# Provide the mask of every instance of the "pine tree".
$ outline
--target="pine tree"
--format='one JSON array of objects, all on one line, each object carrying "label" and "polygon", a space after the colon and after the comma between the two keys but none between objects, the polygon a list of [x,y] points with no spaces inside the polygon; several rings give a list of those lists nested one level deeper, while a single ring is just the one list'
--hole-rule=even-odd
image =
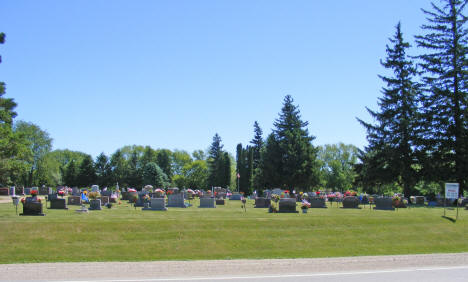
[{"label": "pine tree", "polygon": [[366,108],[371,116],[376,120],[377,124],[371,124],[358,119],[367,131],[367,139],[369,144],[366,148],[366,156],[362,160],[368,172],[372,172],[370,178],[378,178],[374,182],[386,183],[399,182],[403,186],[405,195],[409,197],[413,193],[412,189],[418,180],[418,172],[414,169],[417,162],[415,147],[417,143],[418,121],[419,121],[417,96],[419,87],[413,80],[417,73],[412,61],[406,56],[406,50],[411,46],[404,41],[400,23],[398,23],[394,37],[389,39],[392,45],[386,47],[387,59],[380,64],[393,72],[393,77],[379,76],[387,86],[382,89],[383,98],[379,98],[380,111],[376,112]]},{"label": "pine tree", "polygon": [[208,164],[209,175],[208,176],[208,183],[209,187],[220,187],[224,186],[225,188],[226,182],[225,184],[226,179],[225,172],[226,172],[224,158],[223,146],[221,143],[221,137],[216,133],[214,137],[213,136],[213,141],[209,149]]},{"label": "pine tree", "polygon": [[302,121],[298,107],[293,104],[293,100],[291,96],[287,95],[284,99],[283,107],[279,115],[274,124],[275,128],[268,138],[266,144],[265,151],[262,157],[262,175],[263,181],[266,185],[292,189],[305,190],[318,184],[319,169],[316,157],[317,149],[311,144],[315,137],[310,136],[307,128],[308,122]]},{"label": "pine tree", "polygon": [[84,187],[88,187],[94,184],[95,184],[96,178],[96,172],[94,167],[94,163],[91,157],[92,156],[87,155],[83,160],[80,165],[78,169],[76,182],[78,186]]},{"label": "pine tree", "polygon": [[110,185],[116,184],[111,182],[110,175],[111,173],[109,159],[104,153],[101,153],[96,159],[94,166],[95,166],[95,170],[97,179],[97,184],[101,187],[112,186]]},{"label": "pine tree", "polygon": [[426,33],[415,38],[419,47],[426,49],[427,53],[419,56],[424,74],[423,78],[425,94],[423,98],[424,114],[427,121],[425,125],[424,143],[429,162],[433,166],[427,174],[432,175],[434,180],[451,181],[457,181],[460,185],[460,192],[465,188],[468,172],[468,147],[468,101],[467,97],[468,77],[468,63],[467,58],[468,46],[468,30],[466,26],[467,18],[463,13],[468,0],[442,0],[442,7],[432,3],[432,11],[423,10],[429,23],[421,27]]},{"label": "pine tree", "polygon": [[264,144],[262,136],[263,132],[259,125],[257,121],[255,121],[254,124],[254,138],[249,142],[252,144],[253,154],[253,169],[255,170],[258,166],[260,162],[260,153],[262,148]]}]

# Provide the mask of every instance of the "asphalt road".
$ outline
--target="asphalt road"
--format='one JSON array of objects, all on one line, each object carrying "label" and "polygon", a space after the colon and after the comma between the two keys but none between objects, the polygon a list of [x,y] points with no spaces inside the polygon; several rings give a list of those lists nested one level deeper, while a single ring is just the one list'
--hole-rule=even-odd
[{"label": "asphalt road", "polygon": [[0,265],[0,281],[97,281],[101,282],[106,281],[126,282],[135,281],[253,281],[261,282],[268,281],[371,281],[468,281],[468,253],[442,254],[418,255],[353,257],[316,259],[248,260],[194,261],[127,262],[67,263],[10,264]]}]

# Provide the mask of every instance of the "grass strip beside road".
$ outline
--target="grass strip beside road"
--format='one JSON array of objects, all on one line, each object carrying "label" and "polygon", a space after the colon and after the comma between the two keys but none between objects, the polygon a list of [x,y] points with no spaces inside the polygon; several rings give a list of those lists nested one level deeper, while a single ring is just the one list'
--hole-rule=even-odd
[{"label": "grass strip beside road", "polygon": [[189,208],[169,208],[167,212],[143,211],[126,203],[86,214],[75,213],[79,206],[69,206],[69,210],[43,210],[47,215],[43,217],[16,216],[13,204],[0,204],[0,263],[59,262],[99,261],[201,260],[218,259],[308,258],[355,256],[468,252],[468,211],[460,209],[460,219],[455,223],[443,218],[443,208],[414,208],[395,211],[375,211],[368,208],[353,210],[338,208],[335,204],[327,209],[309,209],[308,214],[269,214],[266,209],[253,209],[253,201],[248,201],[246,214],[241,208],[241,202],[227,200],[225,206],[218,206],[214,209],[199,209],[197,201],[192,201],[193,206]]}]

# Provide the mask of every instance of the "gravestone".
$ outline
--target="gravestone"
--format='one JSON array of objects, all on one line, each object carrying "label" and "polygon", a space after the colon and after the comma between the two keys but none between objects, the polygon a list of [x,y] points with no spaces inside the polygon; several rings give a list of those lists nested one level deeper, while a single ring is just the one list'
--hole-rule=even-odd
[{"label": "gravestone", "polygon": [[361,201],[361,204],[366,205],[370,204],[369,203],[369,198],[366,196],[365,196],[361,199],[360,203]]},{"label": "gravestone", "polygon": [[326,203],[324,198],[316,197],[309,197],[310,208],[327,208]]},{"label": "gravestone", "polygon": [[167,209],[165,203],[165,199],[163,198],[151,198],[151,207],[147,208],[143,208],[142,210],[146,210],[161,211],[166,211]]},{"label": "gravestone", "polygon": [[242,195],[240,194],[233,194],[230,196],[230,200],[240,200],[238,201],[242,200]]},{"label": "gravestone", "polygon": [[281,213],[296,213],[299,211],[296,211],[296,202],[295,198],[284,198],[279,200],[279,208],[278,212]]},{"label": "gravestone", "polygon": [[261,197],[257,197],[255,200],[255,208],[269,208],[271,203],[271,200],[266,198]]},{"label": "gravestone", "polygon": [[138,198],[138,193],[136,192],[128,192],[127,197],[127,201],[128,199],[129,203],[135,203],[134,198],[136,195]]},{"label": "gravestone", "polygon": [[101,192],[101,196],[106,196],[110,197],[112,195],[112,191],[108,190],[104,191]]},{"label": "gravestone", "polygon": [[148,193],[145,191],[142,191],[138,192],[138,198],[136,203],[135,204],[136,207],[143,207],[144,205],[144,201],[143,197]]},{"label": "gravestone", "polygon": [[405,203],[405,199],[407,203],[408,199],[407,198],[403,198],[393,207],[398,208],[407,208],[406,204]]},{"label": "gravestone", "polygon": [[85,205],[82,205],[81,208],[76,210],[77,213],[88,213],[88,207],[87,209]]},{"label": "gravestone", "polygon": [[216,198],[221,199],[226,199],[226,197],[227,193],[225,192],[216,192]]},{"label": "gravestone", "polygon": [[52,188],[46,187],[40,187],[39,190],[39,195],[46,195],[51,194],[53,193]]},{"label": "gravestone", "polygon": [[36,197],[28,197],[23,204],[23,213],[19,215],[24,216],[42,216],[46,215],[43,212],[42,203],[38,201]]},{"label": "gravestone", "polygon": [[184,196],[183,193],[180,193],[176,194],[172,194],[168,195],[168,202],[167,207],[173,207],[186,208],[184,200]]},{"label": "gravestone", "polygon": [[9,190],[9,195],[16,195],[15,191],[16,191],[15,187],[10,187]]},{"label": "gravestone", "polygon": [[99,199],[90,199],[90,205],[89,210],[101,210],[101,200]]},{"label": "gravestone", "polygon": [[66,204],[66,200],[62,198],[59,199],[57,198],[50,200],[50,209],[68,209]]},{"label": "gravestone", "polygon": [[97,185],[92,185],[91,188],[91,192],[100,192],[99,186]]},{"label": "gravestone", "polygon": [[0,188],[0,195],[3,196],[9,196],[10,194],[9,188],[7,187],[2,187],[4,188]]},{"label": "gravestone", "polygon": [[24,188],[24,194],[26,195],[30,195],[31,193],[31,188]]},{"label": "gravestone", "polygon": [[75,196],[81,196],[81,192],[78,188],[74,187],[73,189],[72,187],[72,195]]},{"label": "gravestone", "polygon": [[378,198],[374,198],[375,205],[374,209],[379,210],[394,210],[393,206],[392,205],[392,198],[384,197],[380,197]]},{"label": "gravestone", "polygon": [[24,190],[23,187],[15,187],[15,194],[18,195],[22,195],[24,194]]},{"label": "gravestone", "polygon": [[129,192],[122,191],[121,194],[121,199],[124,200],[128,200],[128,198]]},{"label": "gravestone", "polygon": [[423,205],[425,204],[425,200],[424,196],[415,196],[415,204],[418,205]]},{"label": "gravestone", "polygon": [[102,194],[100,198],[101,200],[101,206],[107,205],[110,201],[110,197],[108,196],[102,196]]},{"label": "gravestone", "polygon": [[55,194],[50,194],[47,196],[47,200],[50,201],[56,199],[58,199],[58,195],[54,193]]},{"label": "gravestone", "polygon": [[216,205],[225,205],[225,200],[222,198],[218,198],[220,199],[216,199]]},{"label": "gravestone", "polygon": [[79,196],[69,196],[68,199],[68,205],[81,205],[82,203],[81,197]]},{"label": "gravestone", "polygon": [[117,203],[118,195],[116,194],[114,194],[110,196],[110,203]]},{"label": "gravestone", "polygon": [[200,198],[200,204],[199,208],[215,208],[215,200],[214,198],[204,197],[205,198]]},{"label": "gravestone", "polygon": [[347,196],[349,197],[345,197],[342,202],[343,208],[352,208],[356,209],[359,208],[359,204],[360,202],[358,198],[357,197]]}]

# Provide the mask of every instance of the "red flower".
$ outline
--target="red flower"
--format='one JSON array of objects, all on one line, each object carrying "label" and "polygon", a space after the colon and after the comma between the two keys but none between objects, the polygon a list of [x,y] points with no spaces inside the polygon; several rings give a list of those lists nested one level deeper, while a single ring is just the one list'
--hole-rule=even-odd
[{"label": "red flower", "polygon": [[31,193],[32,196],[36,196],[38,193],[38,191],[36,190],[32,190]]},{"label": "red flower", "polygon": [[316,191],[316,195],[320,195],[320,191]]}]

